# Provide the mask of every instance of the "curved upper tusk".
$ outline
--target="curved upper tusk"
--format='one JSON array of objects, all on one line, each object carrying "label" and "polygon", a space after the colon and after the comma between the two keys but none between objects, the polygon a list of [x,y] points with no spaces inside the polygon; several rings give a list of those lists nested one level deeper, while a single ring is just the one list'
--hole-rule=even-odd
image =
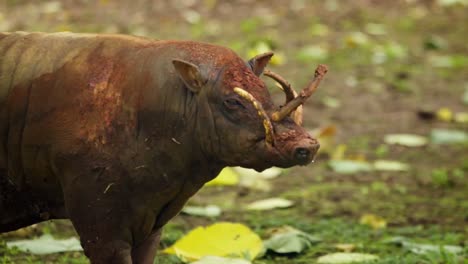
[{"label": "curved upper tusk", "polygon": [[251,102],[254,107],[257,111],[258,115],[263,119],[263,124],[265,131],[265,141],[271,146],[275,145],[274,144],[274,138],[273,127],[271,122],[267,114],[259,101],[255,99],[253,95],[241,88],[237,87],[233,89],[235,93],[236,93],[243,98]]},{"label": "curved upper tusk", "polygon": [[[278,74],[267,69],[264,70],[264,75],[269,77],[276,81],[279,86],[280,89],[284,92],[286,96],[286,100],[285,104],[289,103],[291,101],[295,98],[297,97],[297,93],[292,87],[289,82],[284,79],[283,77]],[[302,106],[300,106],[295,110],[290,113],[292,114],[290,114],[294,121],[297,125],[301,126],[303,122],[303,111]]]},{"label": "curved upper tusk", "polygon": [[282,77],[278,74],[267,69],[265,69],[263,73],[264,75],[269,77],[278,83],[279,83],[281,88],[284,92],[286,96],[286,103],[287,103],[292,100],[297,96],[297,94],[291,86],[289,82],[288,82]]},{"label": "curved upper tusk", "polygon": [[271,117],[274,122],[280,121],[290,114],[301,105],[305,103],[305,102],[313,93],[317,88],[324,76],[328,70],[328,66],[320,64],[316,69],[314,78],[308,86],[300,92],[300,94],[292,100],[290,101],[278,111],[274,112]]}]

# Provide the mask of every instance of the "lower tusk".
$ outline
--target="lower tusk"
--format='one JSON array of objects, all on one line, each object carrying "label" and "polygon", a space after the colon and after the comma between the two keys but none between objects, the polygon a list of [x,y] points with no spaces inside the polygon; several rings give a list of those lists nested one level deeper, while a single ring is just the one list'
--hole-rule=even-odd
[{"label": "lower tusk", "polygon": [[295,111],[293,111],[291,115],[294,121],[297,125],[302,126],[303,120],[303,108],[301,104]]},{"label": "lower tusk", "polygon": [[[303,121],[303,107],[301,104],[296,110],[292,111],[292,113],[290,115],[293,119],[296,124],[300,126],[302,125]],[[295,99],[296,96],[297,98],[297,93],[292,89],[292,91]]]},{"label": "lower tusk", "polygon": [[273,127],[271,122],[267,114],[263,108],[260,102],[253,97],[250,93],[241,88],[236,87],[232,90],[236,93],[243,98],[247,100],[252,103],[252,104],[257,111],[258,115],[263,119],[263,124],[265,131],[265,140],[268,145],[273,146],[274,144],[274,140]]}]

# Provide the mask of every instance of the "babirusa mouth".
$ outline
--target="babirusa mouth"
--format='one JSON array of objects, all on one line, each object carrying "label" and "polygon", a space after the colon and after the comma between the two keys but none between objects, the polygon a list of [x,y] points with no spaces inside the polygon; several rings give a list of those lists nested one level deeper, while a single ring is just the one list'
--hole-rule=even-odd
[{"label": "babirusa mouth", "polygon": [[236,93],[243,98],[252,103],[252,104],[257,111],[258,114],[262,119],[263,126],[265,130],[265,140],[268,145],[273,146],[275,142],[273,128],[271,121],[267,114],[263,108],[261,103],[257,100],[256,100],[254,96],[242,88],[236,87],[232,90]]}]

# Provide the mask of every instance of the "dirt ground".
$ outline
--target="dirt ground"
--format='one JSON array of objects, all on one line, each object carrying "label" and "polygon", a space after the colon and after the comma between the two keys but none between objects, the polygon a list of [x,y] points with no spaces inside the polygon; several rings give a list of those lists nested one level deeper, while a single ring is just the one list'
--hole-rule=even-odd
[{"label": "dirt ground", "polygon": [[[316,233],[324,221],[330,221],[324,228],[354,228],[363,214],[370,213],[385,218],[389,231],[436,244],[450,242],[466,248],[468,241],[468,147],[467,143],[449,144],[435,144],[414,148],[385,144],[385,134],[405,133],[429,136],[434,129],[468,130],[468,123],[438,118],[422,118],[420,112],[435,112],[446,107],[451,114],[467,112],[468,96],[468,5],[461,3],[449,4],[445,1],[416,0],[396,1],[326,1],[235,0],[231,1],[203,0],[151,1],[147,0],[49,1],[3,0],[0,4],[0,31],[63,31],[134,34],[160,39],[189,39],[210,42],[230,47],[246,59],[265,48],[272,49],[281,58],[270,67],[289,80],[297,90],[303,87],[313,75],[314,68],[320,63],[328,64],[330,70],[318,91],[306,105],[304,126],[311,130],[331,126],[336,129],[336,135],[325,138],[323,150],[312,165],[289,169],[285,174],[272,180],[272,190],[268,192],[239,187],[206,187],[191,200],[191,204],[224,204],[228,210],[218,219],[206,219],[182,214],[176,217],[169,226],[163,245],[167,246],[178,236],[194,227],[224,220],[244,222],[263,235],[269,227],[287,224]],[[339,174],[327,165],[338,145],[346,146],[345,158],[372,161],[378,159],[394,160],[410,164],[410,169],[403,172],[379,171]],[[260,199],[277,196],[293,200],[297,204],[294,208],[264,214],[246,213],[236,206]],[[40,226],[26,236],[33,236],[48,230],[66,236],[73,233],[69,222],[57,222]],[[312,263],[317,256],[330,251],[320,249],[305,256],[275,261],[271,258],[259,263]],[[48,258],[29,258],[32,263],[63,261],[63,256]],[[336,234],[328,239],[335,242],[356,241],[341,238]],[[282,94],[269,82],[276,99],[281,102]],[[14,260],[27,263],[24,257],[6,252]],[[0,235],[0,241],[14,239],[16,234]],[[381,263],[446,263],[417,261]],[[82,256],[68,255],[70,259],[78,258],[77,263],[84,260]]]}]

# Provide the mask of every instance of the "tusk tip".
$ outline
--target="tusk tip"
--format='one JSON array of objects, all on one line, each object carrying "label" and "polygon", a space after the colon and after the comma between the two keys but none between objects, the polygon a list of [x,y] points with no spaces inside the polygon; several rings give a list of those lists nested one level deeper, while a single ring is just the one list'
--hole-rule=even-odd
[{"label": "tusk tip", "polygon": [[318,76],[323,77],[328,71],[328,66],[323,64],[319,64],[316,69],[315,72],[315,77],[320,77]]}]

